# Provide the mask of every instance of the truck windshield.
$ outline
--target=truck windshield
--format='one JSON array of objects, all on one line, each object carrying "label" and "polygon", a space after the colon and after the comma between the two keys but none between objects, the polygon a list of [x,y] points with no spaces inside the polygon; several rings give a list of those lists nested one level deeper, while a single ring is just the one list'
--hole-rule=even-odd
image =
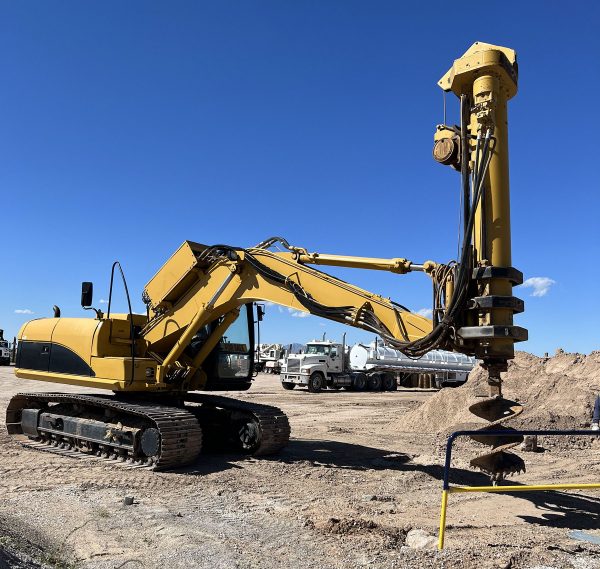
[{"label": "truck windshield", "polygon": [[330,346],[320,345],[316,345],[308,344],[306,353],[308,354],[329,355],[330,350]]}]

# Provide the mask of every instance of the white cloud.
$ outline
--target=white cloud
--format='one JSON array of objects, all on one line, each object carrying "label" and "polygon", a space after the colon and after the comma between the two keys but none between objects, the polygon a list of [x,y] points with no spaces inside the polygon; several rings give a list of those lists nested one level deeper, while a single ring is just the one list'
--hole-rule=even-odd
[{"label": "white cloud", "polygon": [[305,318],[310,316],[310,314],[306,312],[296,310],[288,307],[288,311],[291,315],[293,317],[301,318]]},{"label": "white cloud", "polygon": [[556,284],[556,281],[548,277],[532,277],[527,279],[526,279],[522,285],[524,287],[532,288],[533,290],[531,296],[537,297],[541,297],[545,296],[548,292],[552,285]]},{"label": "white cloud", "polygon": [[432,309],[430,308],[423,308],[417,311],[416,310],[416,314],[420,315],[427,318],[432,318]]},{"label": "white cloud", "polygon": [[14,312],[16,314],[23,314],[30,315],[35,313],[32,310],[28,309],[15,309]]},{"label": "white cloud", "polygon": [[99,302],[101,304],[108,304],[108,300],[104,299],[100,299]]}]

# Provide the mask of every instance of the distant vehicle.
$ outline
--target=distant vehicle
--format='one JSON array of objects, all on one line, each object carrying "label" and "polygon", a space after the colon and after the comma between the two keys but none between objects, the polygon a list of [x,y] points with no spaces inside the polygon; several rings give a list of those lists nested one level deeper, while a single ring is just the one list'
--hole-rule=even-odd
[{"label": "distant vehicle", "polygon": [[280,344],[257,344],[255,353],[254,368],[256,372],[262,372],[266,373],[279,374],[281,370],[281,365],[286,352],[285,348]]},{"label": "distant vehicle", "polygon": [[288,354],[283,363],[280,376],[282,387],[288,391],[298,386],[306,386],[310,392],[318,392],[325,388],[336,389],[344,388],[353,390],[390,391],[395,390],[398,386],[409,387],[441,388],[445,386],[460,385],[466,381],[469,373],[476,364],[475,358],[444,351],[433,351],[418,359],[409,358],[397,350],[381,345],[376,341],[368,346],[357,344],[350,349],[346,346],[345,339],[340,343],[325,340],[308,342],[305,354]]},{"label": "distant vehicle", "polygon": [[0,365],[10,365],[10,350],[8,341],[4,339],[3,334],[4,330],[0,330]]}]

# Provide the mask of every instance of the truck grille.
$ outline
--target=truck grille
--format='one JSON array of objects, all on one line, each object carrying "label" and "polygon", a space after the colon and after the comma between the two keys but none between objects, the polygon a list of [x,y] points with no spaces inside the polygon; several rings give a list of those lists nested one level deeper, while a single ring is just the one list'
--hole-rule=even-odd
[{"label": "truck grille", "polygon": [[300,368],[300,359],[296,358],[288,358],[287,361],[287,372],[299,372]]}]

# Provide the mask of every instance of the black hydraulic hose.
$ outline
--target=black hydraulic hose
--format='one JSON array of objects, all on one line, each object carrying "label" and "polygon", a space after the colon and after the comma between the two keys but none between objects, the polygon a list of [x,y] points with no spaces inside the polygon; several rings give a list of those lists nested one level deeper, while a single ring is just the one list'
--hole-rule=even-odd
[{"label": "black hydraulic hose", "polygon": [[[461,175],[462,187],[463,209],[463,222],[465,225],[470,213],[470,197],[469,174],[469,170],[468,166],[469,162],[469,127],[468,120],[470,116],[469,99],[464,93],[461,97],[460,107],[461,115],[461,129],[460,133],[461,139]],[[463,233],[463,240],[466,239],[466,233]]]},{"label": "black hydraulic hose", "polygon": [[289,242],[285,238],[277,236],[273,236],[263,241],[255,246],[256,249],[267,249],[276,243],[280,243],[283,247],[289,250],[291,248]]},{"label": "black hydraulic hose", "polygon": [[115,267],[118,266],[126,294],[128,304],[130,324],[131,348],[131,376],[129,385],[133,385],[135,374],[135,336],[134,338],[135,331],[133,321],[133,316],[129,292],[125,276],[121,265],[119,261],[115,261],[112,266],[109,293],[109,299],[107,313],[107,319],[110,319],[114,274]]},{"label": "black hydraulic hose", "polygon": [[428,335],[407,345],[399,346],[402,351],[411,356],[421,355],[440,344],[446,336],[458,312],[463,307],[466,300],[470,263],[468,263],[471,252],[472,234],[476,210],[482,193],[483,181],[488,169],[494,147],[490,148],[491,132],[487,131],[480,159],[477,160],[479,167],[475,173],[473,184],[473,199],[470,209],[468,220],[465,225],[465,232],[458,273],[453,296],[443,318]]},{"label": "black hydraulic hose", "polygon": [[335,318],[343,320],[351,316],[352,307],[348,306],[330,307],[324,305],[315,300],[298,284],[288,279],[283,275],[265,265],[259,261],[249,252],[245,250],[245,259],[259,274],[268,279],[282,285],[292,292],[299,302],[312,313],[321,316],[328,318]]}]

